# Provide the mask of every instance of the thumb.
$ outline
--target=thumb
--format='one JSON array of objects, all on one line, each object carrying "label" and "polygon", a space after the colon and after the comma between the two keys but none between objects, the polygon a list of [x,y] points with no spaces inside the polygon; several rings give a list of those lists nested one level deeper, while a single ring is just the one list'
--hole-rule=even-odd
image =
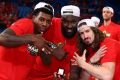
[{"label": "thumb", "polygon": [[83,56],[85,59],[87,50],[85,49],[83,52],[82,58]]},{"label": "thumb", "polygon": [[35,35],[38,37],[42,37],[43,33],[39,34]]}]

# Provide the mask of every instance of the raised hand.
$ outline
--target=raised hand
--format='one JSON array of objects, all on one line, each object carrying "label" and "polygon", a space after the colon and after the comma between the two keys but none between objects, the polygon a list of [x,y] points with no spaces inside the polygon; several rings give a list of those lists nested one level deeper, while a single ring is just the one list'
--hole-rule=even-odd
[{"label": "raised hand", "polygon": [[87,50],[85,50],[84,49],[83,54],[84,55],[80,56],[75,52],[73,58],[74,58],[74,62],[78,64],[80,68],[86,61],[86,54]]},{"label": "raised hand", "polygon": [[54,72],[54,80],[68,80],[65,74],[61,75],[56,72]]},{"label": "raised hand", "polygon": [[32,35],[32,40],[33,40],[32,44],[38,48],[39,50],[44,46],[46,41],[42,36],[42,34],[38,34],[33,36]]},{"label": "raised hand", "polygon": [[31,38],[31,43],[28,44],[28,50],[31,54],[32,55],[37,55],[37,53],[41,52],[41,50],[44,46],[46,41],[42,36],[42,34],[39,34],[35,35],[28,35],[31,37],[28,37],[28,38],[32,37]]},{"label": "raised hand", "polygon": [[107,47],[104,45],[101,47],[100,48],[90,59],[90,63],[96,63],[104,56],[106,51],[107,51]]},{"label": "raised hand", "polygon": [[58,59],[60,60],[65,58],[67,55],[67,54],[64,50],[64,48],[63,48],[65,44],[59,43],[57,44],[47,41],[47,45],[44,46],[44,50],[45,52],[54,56]]}]

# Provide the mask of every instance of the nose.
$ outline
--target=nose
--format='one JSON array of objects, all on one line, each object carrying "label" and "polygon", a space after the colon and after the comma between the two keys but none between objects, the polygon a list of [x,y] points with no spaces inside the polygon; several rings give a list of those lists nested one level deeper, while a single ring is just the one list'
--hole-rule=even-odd
[{"label": "nose", "polygon": [[87,38],[88,36],[85,32],[84,34],[84,38]]},{"label": "nose", "polygon": [[45,20],[43,23],[43,26],[47,27],[45,26],[47,26],[47,22]]},{"label": "nose", "polygon": [[71,23],[68,23],[68,28],[72,28],[72,27]]}]

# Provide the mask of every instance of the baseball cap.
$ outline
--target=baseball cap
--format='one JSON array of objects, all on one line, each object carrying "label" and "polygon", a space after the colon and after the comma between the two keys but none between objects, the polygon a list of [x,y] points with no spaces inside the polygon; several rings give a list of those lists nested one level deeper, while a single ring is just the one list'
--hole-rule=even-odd
[{"label": "baseball cap", "polygon": [[114,13],[114,11],[112,7],[107,6],[102,9],[107,9],[111,12]]},{"label": "baseball cap", "polygon": [[82,19],[82,20],[78,22],[77,29],[79,32],[80,26],[85,25],[87,25],[89,27],[96,27],[94,23],[91,19]]},{"label": "baseball cap", "polygon": [[61,9],[61,13],[62,17],[64,15],[71,15],[75,16],[80,17],[80,11],[79,7],[72,5],[66,5],[68,6],[63,6]]},{"label": "baseball cap", "polygon": [[94,16],[90,18],[92,19],[91,20],[95,23],[97,22],[99,24],[100,23],[100,19],[98,17]]},{"label": "baseball cap", "polygon": [[54,8],[49,4],[44,2],[40,2],[37,4],[36,5],[34,8],[34,10],[38,9],[42,9],[46,10],[50,12],[54,15]]}]

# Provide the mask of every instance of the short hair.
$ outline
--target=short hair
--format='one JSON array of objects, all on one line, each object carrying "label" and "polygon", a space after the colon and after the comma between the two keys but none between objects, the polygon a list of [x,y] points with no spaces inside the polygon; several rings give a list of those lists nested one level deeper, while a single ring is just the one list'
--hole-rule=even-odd
[{"label": "short hair", "polygon": [[33,15],[39,15],[37,14],[41,11],[42,12],[44,12],[53,16],[54,16],[54,9],[51,5],[44,2],[39,2],[35,7],[33,13]]}]

